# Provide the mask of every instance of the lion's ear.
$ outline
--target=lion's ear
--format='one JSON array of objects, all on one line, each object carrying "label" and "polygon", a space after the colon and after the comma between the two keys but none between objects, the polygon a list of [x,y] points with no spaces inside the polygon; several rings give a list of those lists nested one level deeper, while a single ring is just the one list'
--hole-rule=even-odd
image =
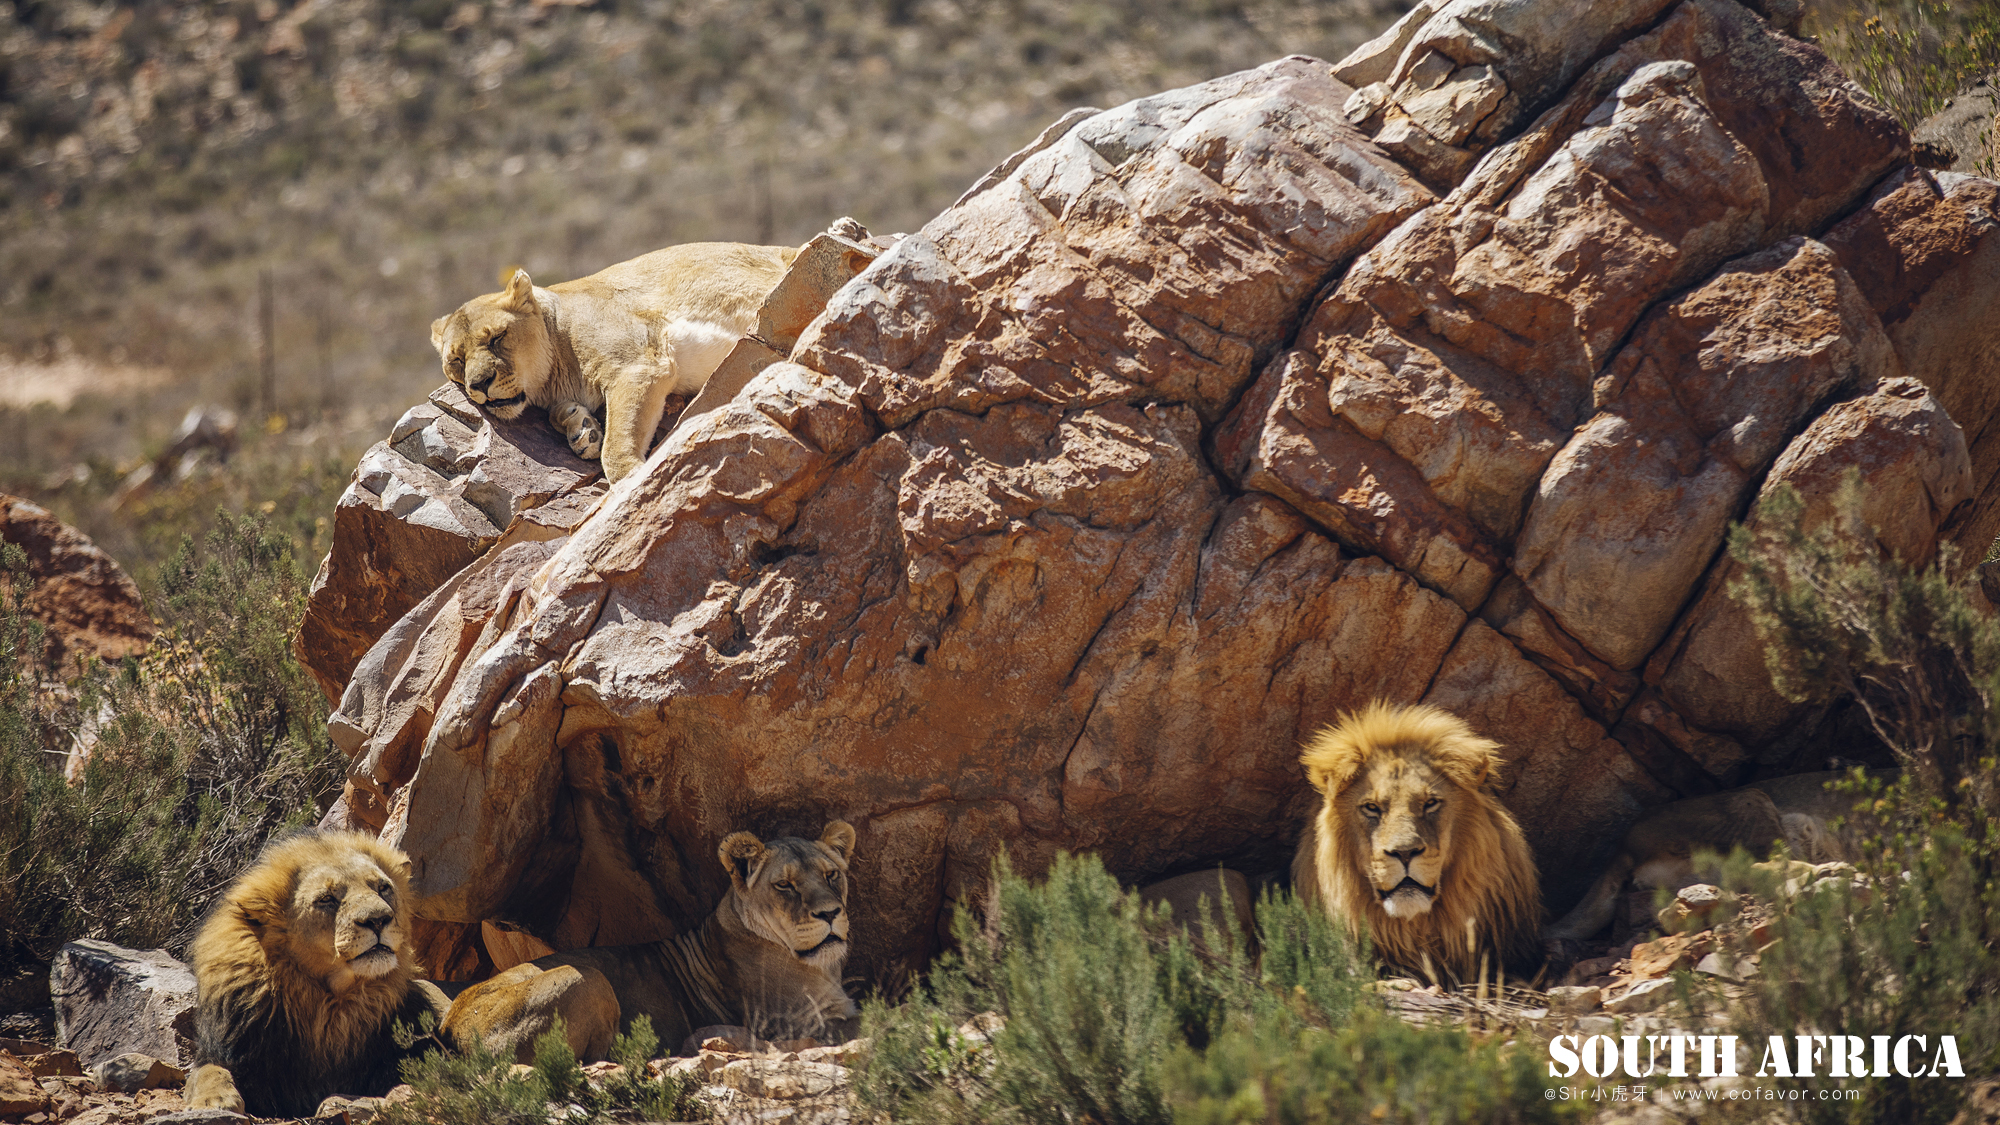
[{"label": "lion's ear", "polygon": [[504,303],[512,312],[525,313],[533,311],[535,307],[532,282],[530,276],[525,269],[516,269],[508,281],[504,294]]},{"label": "lion's ear", "polygon": [[1467,734],[1443,742],[1434,760],[1455,781],[1468,790],[1477,790],[1496,781],[1495,769],[1502,764],[1499,743],[1475,735]]},{"label": "lion's ear", "polygon": [[730,870],[733,880],[746,887],[755,872],[762,864],[768,852],[764,844],[755,834],[748,832],[736,832],[728,836],[721,842],[718,853],[723,864]]},{"label": "lion's ear", "polygon": [[851,858],[856,838],[856,833],[852,826],[843,820],[833,820],[826,825],[819,842],[831,849],[845,862]]},{"label": "lion's ear", "polygon": [[446,351],[445,330],[450,319],[448,315],[437,318],[431,323],[431,341],[434,348],[442,357]]},{"label": "lion's ear", "polygon": [[1302,754],[1300,760],[1305,767],[1309,781],[1320,793],[1330,796],[1339,792],[1358,773],[1361,762],[1361,755],[1358,748],[1336,728],[1328,728],[1315,736]]}]

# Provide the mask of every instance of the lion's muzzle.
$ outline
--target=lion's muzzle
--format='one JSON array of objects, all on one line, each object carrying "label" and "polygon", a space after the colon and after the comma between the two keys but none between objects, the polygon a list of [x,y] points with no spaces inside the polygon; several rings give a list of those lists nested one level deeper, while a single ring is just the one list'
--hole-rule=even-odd
[{"label": "lion's muzzle", "polygon": [[1428,912],[1434,902],[1435,890],[1410,877],[1406,877],[1393,888],[1380,892],[1382,908],[1389,916],[1397,918],[1410,917]]}]

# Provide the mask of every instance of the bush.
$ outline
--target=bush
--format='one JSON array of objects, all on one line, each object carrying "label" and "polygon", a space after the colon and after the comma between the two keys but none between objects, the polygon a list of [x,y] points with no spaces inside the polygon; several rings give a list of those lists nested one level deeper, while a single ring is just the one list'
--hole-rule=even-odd
[{"label": "bush", "polygon": [[[1836,2],[1819,4],[1807,26],[1831,56],[1874,97],[1885,104],[1908,129],[1943,109],[1948,100],[2000,66],[2000,0],[1893,0],[1865,3]],[[1994,176],[2000,163],[2000,148],[1990,123],[1974,167],[1981,175]]]},{"label": "bush", "polygon": [[[1802,503],[1788,489],[1778,489],[1759,506],[1756,533],[1738,528],[1731,547],[1747,575],[1732,591],[1745,602],[1773,654],[1773,677],[1788,694],[1849,692],[1905,769],[1892,785],[1859,777],[1841,784],[1858,802],[1856,878],[1823,878],[1786,900],[1773,877],[1739,857],[1725,869],[1725,884],[1785,904],[1771,930],[1737,1031],[1759,1044],[1769,1035],[1955,1036],[1966,1074],[1992,1073],[2000,1062],[2000,840],[1993,817],[1996,669],[2000,669],[2000,625],[1979,611],[1950,575],[1950,558],[1914,571],[1864,547],[1856,481],[1850,479],[1835,500],[1836,518],[1811,532],[1801,527]],[[1963,1082],[1879,1076],[1848,1082],[1822,1076],[1797,1085],[1852,1087],[1861,1095],[1854,1101],[1803,1099],[1797,1105],[1807,1121],[1950,1121],[1966,1096]],[[1734,934],[1739,954],[1753,951],[1745,935]]]},{"label": "bush", "polygon": [[1779,485],[1760,501],[1751,525],[1732,529],[1729,549],[1744,571],[1729,591],[1745,604],[1766,647],[1766,664],[1778,692],[1798,702],[1834,694],[1853,698],[1877,736],[1918,779],[1920,791],[1955,808],[1964,802],[1991,813],[1996,794],[1992,755],[2000,730],[2000,625],[1977,609],[1951,574],[1955,562],[1948,544],[1933,565],[1918,569],[1901,566],[1870,546],[1876,540],[1862,513],[1859,473],[1851,469],[1832,502],[1831,518],[1808,525],[1803,499],[1788,485]]},{"label": "bush", "polygon": [[[15,551],[11,582],[0,583],[0,965],[46,962],[62,942],[86,936],[183,952],[205,908],[275,832],[315,821],[339,785],[344,764],[325,734],[326,705],[288,651],[289,635],[301,615],[305,583],[286,539],[269,534],[261,520],[222,515],[202,548],[185,543],[161,576],[169,625],[145,657],[112,667],[94,666],[70,684],[55,682],[41,659],[37,628],[19,610],[28,577]],[[63,777],[67,754],[88,745],[88,758],[73,785]]]},{"label": "bush", "polygon": [[1196,945],[1118,885],[1095,858],[1061,856],[1042,885],[1017,878],[1004,860],[995,866],[993,895],[983,926],[964,911],[954,921],[959,950],[941,958],[905,1005],[893,1008],[877,997],[864,1006],[864,1025],[875,1047],[856,1084],[863,1105],[896,1121],[1013,1122],[1068,1120],[1106,1123],[1372,1120],[1406,1121],[1552,1120],[1561,1110],[1543,1098],[1534,1050],[1513,1051],[1454,1032],[1407,1026],[1366,999],[1367,959],[1319,913],[1282,894],[1266,896],[1260,906],[1261,971],[1236,944],[1211,931]]},{"label": "bush", "polygon": [[[698,1121],[710,1116],[706,1107],[695,1098],[700,1082],[688,1073],[648,1078],[645,1066],[659,1048],[649,1017],[641,1016],[610,1046],[611,1059],[625,1069],[599,1086],[588,1085],[560,1021],[533,1042],[534,1063],[531,1072],[515,1074],[512,1061],[476,1042],[463,1052],[437,1047],[402,1063],[402,1078],[413,1088],[412,1098],[387,1107],[377,1120],[386,1125],[542,1125],[559,1119],[579,1125],[615,1121]],[[399,1024],[394,1031],[397,1044],[407,1050],[425,1039],[437,1040],[431,1016],[417,1030]]]}]

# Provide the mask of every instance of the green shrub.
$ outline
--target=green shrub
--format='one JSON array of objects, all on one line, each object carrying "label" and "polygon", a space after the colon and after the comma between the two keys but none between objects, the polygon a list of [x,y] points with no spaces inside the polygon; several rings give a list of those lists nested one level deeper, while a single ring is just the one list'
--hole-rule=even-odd
[{"label": "green shrub", "polygon": [[[554,1119],[550,1090],[564,1088],[577,1063],[557,1025],[535,1042],[537,1065],[532,1073],[515,1075],[512,1060],[476,1041],[463,1051],[436,1047],[402,1062],[401,1076],[414,1090],[412,1098],[386,1106],[376,1120],[383,1125],[546,1125]],[[407,1050],[427,1038],[436,1041],[433,1019],[427,1014],[418,1030],[398,1024],[394,1031],[397,1044]]]},{"label": "green shrub", "polygon": [[[1869,548],[1852,477],[1835,500],[1835,518],[1811,530],[1802,527],[1803,504],[1787,489],[1778,490],[1758,507],[1755,532],[1737,529],[1731,543],[1746,577],[1734,587],[1774,654],[1770,668],[1781,689],[1797,697],[1835,692],[1852,694],[1905,769],[1893,785],[1859,777],[1841,784],[1859,803],[1857,878],[1821,878],[1787,900],[1773,878],[1739,857],[1725,868],[1725,884],[1782,903],[1736,1029],[1757,1044],[1769,1035],[1955,1035],[1966,1074],[1992,1073],[2000,1064],[2000,838],[1993,819],[1996,668],[2000,668],[2000,626],[1978,611],[1950,574],[1950,559],[1913,571]],[[1870,1077],[1853,1082],[1822,1077],[1784,1084],[1857,1089],[1859,1100],[1820,1100],[1810,1094],[1795,1105],[1808,1121],[1950,1121],[1961,1106],[1966,1084],[1939,1078]],[[1733,934],[1740,954],[1753,949],[1744,934]]]},{"label": "green shrub", "polygon": [[1917,569],[1900,566],[1876,549],[1856,546],[1875,541],[1862,512],[1859,473],[1851,469],[1832,502],[1830,518],[1809,521],[1802,498],[1786,484],[1761,499],[1750,525],[1733,528],[1729,549],[1743,570],[1729,592],[1745,604],[1766,646],[1766,665],[1779,692],[1797,701],[1834,696],[1852,697],[1878,737],[1916,777],[1922,792],[1955,808],[1963,802],[1990,812],[1995,809],[1996,780],[1990,759],[2000,731],[2000,625],[1976,608],[1951,573],[1955,561],[1947,544],[1935,565]]},{"label": "green shrub", "polygon": [[[261,520],[222,515],[201,549],[186,543],[160,577],[169,625],[144,658],[91,668],[71,683],[59,683],[41,660],[36,627],[19,611],[28,576],[16,551],[14,579],[0,585],[0,965],[44,962],[62,942],[85,936],[183,951],[204,909],[275,832],[315,821],[338,786],[344,764],[324,733],[326,706],[286,647],[303,605],[304,582],[287,540],[269,533]],[[65,757],[73,745],[89,742],[89,757],[74,785],[64,780]]]},{"label": "green shrub", "polygon": [[[1948,100],[2000,66],[2000,0],[1889,0],[1885,2],[1822,2],[1812,6],[1805,29],[1859,84],[1891,110],[1906,127],[1914,128],[1920,121],[1942,110]],[[1985,131],[1982,151],[1975,156],[1974,169],[1990,178],[2000,166],[2000,147],[1990,123]]]},{"label": "green shrub", "polygon": [[[877,997],[864,1006],[864,1025],[875,1046],[856,1083],[862,1105],[897,1121],[1005,1122],[1330,1121],[1359,1117],[1395,1121],[1550,1120],[1562,1110],[1544,1098],[1535,1065],[1541,1054],[1405,1024],[1366,999],[1367,961],[1323,916],[1285,894],[1267,895],[1258,908],[1262,966],[1211,929],[1197,945],[1115,883],[1095,857],[1060,857],[1041,885],[1017,878],[1003,860],[994,869],[994,893],[983,925],[963,911],[954,921],[959,951],[942,956],[906,1003],[893,1008]],[[999,1021],[969,1022],[990,1011]]]},{"label": "green shrub", "polygon": [[433,1021],[427,1014],[420,1028],[395,1027],[397,1045],[409,1049],[427,1038],[438,1045],[402,1063],[402,1078],[413,1088],[412,1098],[387,1107],[378,1121],[385,1125],[542,1125],[559,1119],[579,1125],[621,1121],[700,1121],[710,1116],[707,1107],[696,1099],[700,1081],[688,1073],[654,1079],[647,1076],[646,1065],[660,1045],[647,1016],[636,1017],[630,1030],[614,1039],[609,1055],[625,1070],[595,1087],[588,1084],[560,1020],[533,1042],[534,1067],[528,1073],[514,1073],[512,1061],[476,1042],[464,1051],[446,1049],[437,1041]]}]

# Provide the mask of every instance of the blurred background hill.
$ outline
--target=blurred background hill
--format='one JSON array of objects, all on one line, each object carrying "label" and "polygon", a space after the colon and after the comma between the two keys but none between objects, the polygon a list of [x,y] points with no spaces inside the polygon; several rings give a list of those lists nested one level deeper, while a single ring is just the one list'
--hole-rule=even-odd
[{"label": "blurred background hill", "polygon": [[[1299,52],[1335,59],[1388,25],[1406,6],[1393,0],[598,0],[196,0],[119,3],[0,3],[0,435],[0,489],[46,503],[129,566],[144,587],[184,531],[200,531],[218,505],[264,510],[293,535],[309,568],[323,549],[323,521],[356,456],[440,380],[428,322],[520,264],[547,285],[674,242],[714,239],[797,243],[845,213],[881,232],[916,229],[992,166],[1073,105],[1109,105]],[[239,444],[228,472],[207,471],[219,448],[161,465],[161,488],[114,498],[119,474],[166,450],[190,407],[235,412]],[[273,389],[267,400],[260,375],[260,279],[269,273]]]}]

